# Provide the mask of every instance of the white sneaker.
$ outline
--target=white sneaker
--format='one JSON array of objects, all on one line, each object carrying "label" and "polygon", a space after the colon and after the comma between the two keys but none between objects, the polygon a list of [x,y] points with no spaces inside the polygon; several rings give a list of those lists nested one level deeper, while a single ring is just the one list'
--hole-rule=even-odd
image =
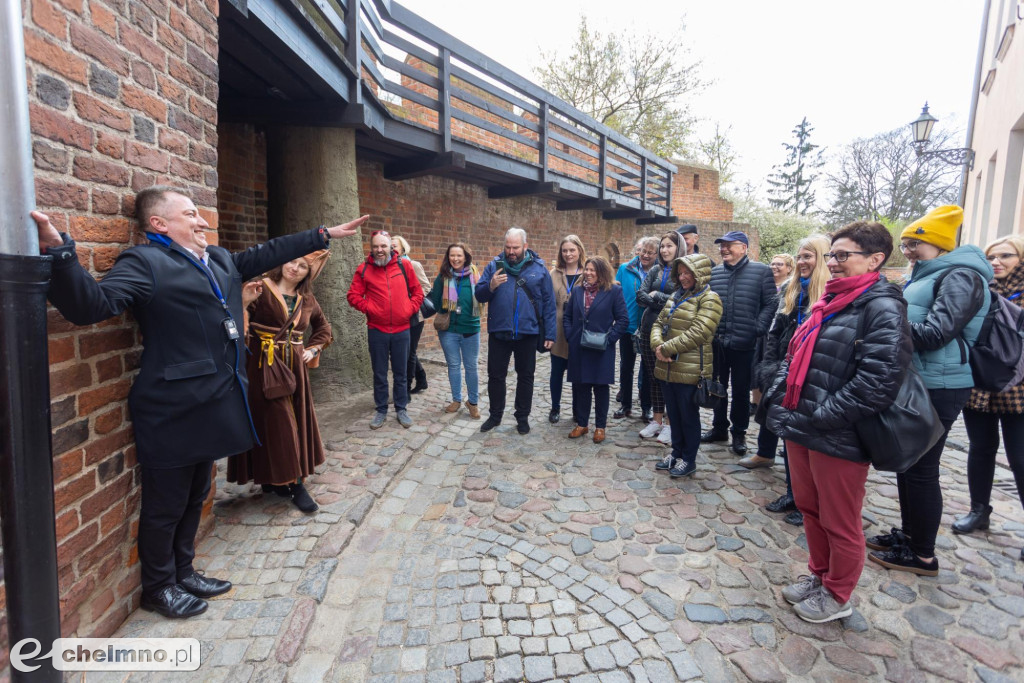
[{"label": "white sneaker", "polygon": [[671,425],[664,425],[657,438],[658,442],[664,445],[671,446]]},{"label": "white sneaker", "polygon": [[652,420],[645,428],[640,431],[639,436],[645,439],[654,438],[658,436],[662,429],[663,425]]}]

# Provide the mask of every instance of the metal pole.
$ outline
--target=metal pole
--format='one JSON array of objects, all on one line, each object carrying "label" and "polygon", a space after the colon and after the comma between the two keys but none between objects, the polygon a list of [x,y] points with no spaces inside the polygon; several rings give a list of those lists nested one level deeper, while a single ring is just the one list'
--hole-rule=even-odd
[{"label": "metal pole", "polygon": [[[9,641],[12,648],[23,639],[32,638],[39,642],[41,654],[47,654],[61,634],[54,506],[46,316],[46,296],[50,275],[50,256],[39,256],[37,231],[29,216],[35,193],[33,180],[21,1],[1,0],[0,5],[0,105],[0,196],[4,197],[6,210],[0,213],[0,509]],[[60,674],[49,660],[30,660],[41,667],[29,673],[10,667],[14,681],[62,681]],[[35,647],[25,647],[22,652],[31,653]]]}]

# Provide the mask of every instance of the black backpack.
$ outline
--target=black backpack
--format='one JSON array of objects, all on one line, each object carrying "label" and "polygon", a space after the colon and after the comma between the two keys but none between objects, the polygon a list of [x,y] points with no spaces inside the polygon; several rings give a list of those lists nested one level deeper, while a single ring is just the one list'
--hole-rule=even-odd
[{"label": "black backpack", "polygon": [[[970,350],[969,360],[976,388],[988,391],[1002,392],[1024,381],[1024,309],[994,291],[990,291],[990,303],[976,342]],[[942,280],[955,269],[949,269],[936,279],[932,294],[937,295]]]}]

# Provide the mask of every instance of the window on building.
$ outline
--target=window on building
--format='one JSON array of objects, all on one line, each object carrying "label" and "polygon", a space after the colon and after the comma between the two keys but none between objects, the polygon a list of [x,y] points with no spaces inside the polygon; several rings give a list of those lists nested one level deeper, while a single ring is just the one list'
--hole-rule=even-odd
[{"label": "window on building", "polygon": [[700,175],[698,174],[693,174],[693,190],[699,190],[700,188]]}]

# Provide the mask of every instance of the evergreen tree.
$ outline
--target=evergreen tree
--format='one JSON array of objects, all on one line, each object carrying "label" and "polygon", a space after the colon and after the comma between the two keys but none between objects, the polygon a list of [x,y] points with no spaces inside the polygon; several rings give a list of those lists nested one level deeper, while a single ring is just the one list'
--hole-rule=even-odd
[{"label": "evergreen tree", "polygon": [[789,155],[783,165],[774,167],[775,172],[768,177],[770,204],[773,208],[802,215],[815,212],[815,195],[812,185],[819,176],[815,171],[823,165],[822,149],[809,141],[813,129],[805,116],[792,132],[796,140],[795,144],[782,143]]}]

